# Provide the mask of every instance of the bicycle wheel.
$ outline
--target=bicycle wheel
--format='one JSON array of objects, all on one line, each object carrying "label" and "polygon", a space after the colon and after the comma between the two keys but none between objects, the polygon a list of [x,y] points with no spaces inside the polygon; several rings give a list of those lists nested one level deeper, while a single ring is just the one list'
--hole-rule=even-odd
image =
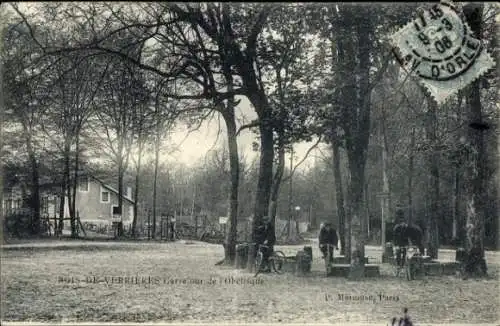
[{"label": "bicycle wheel", "polygon": [[261,271],[263,259],[263,255],[262,252],[259,251],[255,259],[255,270],[256,272],[254,276],[255,278]]},{"label": "bicycle wheel", "polygon": [[460,279],[465,280],[468,278],[466,267],[466,264],[463,262],[461,262],[456,272],[456,276]]},{"label": "bicycle wheel", "polygon": [[394,262],[392,266],[393,275],[396,277],[399,277],[401,268],[397,263],[398,262]]},{"label": "bicycle wheel", "polygon": [[412,281],[414,279],[413,270],[413,269],[410,262],[408,261],[407,260],[405,264],[405,268],[406,276],[408,281]]},{"label": "bicycle wheel", "polygon": [[282,268],[284,264],[286,258],[285,254],[281,251],[274,251],[274,252],[270,260],[272,267],[275,272],[279,274],[282,273]]}]

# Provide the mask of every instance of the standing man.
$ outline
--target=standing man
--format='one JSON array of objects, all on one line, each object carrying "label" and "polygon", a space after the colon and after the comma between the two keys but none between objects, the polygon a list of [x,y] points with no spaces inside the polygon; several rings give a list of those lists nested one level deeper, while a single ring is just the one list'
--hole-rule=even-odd
[{"label": "standing man", "polygon": [[404,218],[404,211],[399,207],[396,211],[396,215],[395,220],[396,224],[393,229],[393,238],[395,246],[397,246],[396,255],[396,260],[398,267],[402,267],[404,262],[404,258],[406,254],[406,247],[409,245],[408,238],[406,235],[408,226]]},{"label": "standing man", "polygon": [[258,227],[258,237],[256,240],[257,250],[259,247],[259,245],[263,245],[268,246],[261,248],[263,255],[263,263],[265,272],[270,272],[269,259],[270,255],[274,252],[274,246],[276,242],[276,238],[274,226],[272,225],[271,220],[268,216],[263,218],[262,225]]},{"label": "standing man", "polygon": [[174,216],[172,215],[170,215],[168,219],[171,242],[175,240],[175,223],[176,221]]},{"label": "standing man", "polygon": [[326,259],[327,255],[329,258],[329,262],[333,262],[333,252],[334,248],[337,248],[338,240],[337,233],[335,229],[333,229],[331,222],[325,222],[320,230],[319,237],[319,247],[323,255],[323,259]]}]

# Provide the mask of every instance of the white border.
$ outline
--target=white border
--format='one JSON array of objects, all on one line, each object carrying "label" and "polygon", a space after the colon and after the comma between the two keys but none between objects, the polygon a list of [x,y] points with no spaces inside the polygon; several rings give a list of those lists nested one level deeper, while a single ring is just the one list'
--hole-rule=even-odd
[{"label": "white border", "polygon": [[[390,325],[390,321],[383,323],[355,323],[351,322],[335,323],[310,323],[304,322],[300,323],[296,322],[284,323],[257,323],[235,322],[203,322],[205,321],[182,323],[159,322],[135,323],[115,323],[93,322],[57,323],[27,322],[10,322],[2,321],[2,325],[22,326],[29,325],[57,325],[61,326],[68,325],[86,325],[90,326],[99,325],[146,325],[155,326],[164,325],[169,326],[184,325],[182,326],[191,325],[195,326],[206,325],[216,325],[239,326],[247,326],[252,325],[259,326],[278,325],[282,326],[287,325],[307,325],[316,326],[314,325],[323,326],[336,326],[334,325],[343,326],[347,325],[366,326],[373,326],[377,325],[384,326]],[[472,326],[499,326],[500,320],[495,323],[468,324],[460,323],[452,323],[440,324],[436,323],[430,324],[423,324],[419,323],[414,325],[419,326]]]}]

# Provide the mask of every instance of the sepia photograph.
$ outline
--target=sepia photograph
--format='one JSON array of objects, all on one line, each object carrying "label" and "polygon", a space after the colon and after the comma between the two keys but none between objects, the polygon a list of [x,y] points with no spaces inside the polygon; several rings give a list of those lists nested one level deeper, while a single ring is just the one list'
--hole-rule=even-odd
[{"label": "sepia photograph", "polygon": [[375,325],[385,326],[500,325],[500,230],[500,116],[498,54],[500,7],[496,2],[315,2],[28,2],[0,2],[0,217],[0,324],[7,325]]}]

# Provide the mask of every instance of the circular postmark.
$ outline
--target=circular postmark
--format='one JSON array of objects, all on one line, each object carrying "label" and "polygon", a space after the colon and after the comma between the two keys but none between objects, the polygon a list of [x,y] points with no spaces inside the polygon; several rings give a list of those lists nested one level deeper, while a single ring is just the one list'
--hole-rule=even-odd
[{"label": "circular postmark", "polygon": [[406,26],[398,38],[398,45],[402,63],[406,66],[410,66],[411,71],[423,79],[442,81],[454,79],[465,73],[473,64],[482,51],[481,41],[475,38],[455,7],[447,3],[441,3],[433,6],[428,10],[424,10],[418,13],[418,17]]}]

